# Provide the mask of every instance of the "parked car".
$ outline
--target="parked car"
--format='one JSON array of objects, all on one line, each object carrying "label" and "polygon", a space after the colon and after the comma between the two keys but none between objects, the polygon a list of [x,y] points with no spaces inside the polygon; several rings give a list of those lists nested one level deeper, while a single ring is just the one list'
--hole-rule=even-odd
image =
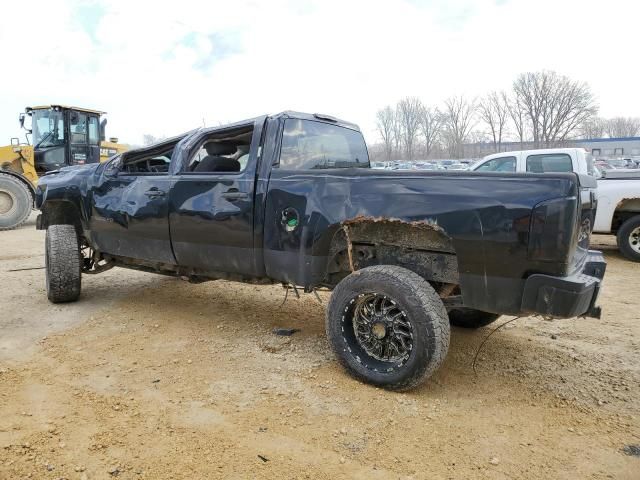
[{"label": "parked car", "polygon": [[412,164],[410,162],[404,161],[397,161],[392,164],[391,169],[394,170],[409,170],[412,168]]},{"label": "parked car", "polygon": [[473,328],[489,324],[503,314],[553,317],[600,316],[596,303],[606,264],[600,252],[589,250],[590,224],[594,208],[595,178],[564,173],[541,176],[488,173],[371,170],[364,138],[356,125],[325,115],[286,112],[213,128],[204,128],[151,146],[118,155],[107,163],[65,168],[42,177],[37,189],[38,229],[45,229],[46,291],[51,302],[75,301],[81,293],[81,274],[98,273],[115,266],[180,277],[195,282],[218,279],[291,285],[310,293],[319,288],[333,290],[326,314],[326,330],[333,350],[344,367],[358,379],[391,389],[409,389],[432,375],[445,359],[449,344],[450,324]]},{"label": "parked car", "polygon": [[595,166],[599,168],[601,171],[604,170],[612,169],[615,168],[610,165],[610,164],[603,160],[596,160],[595,162]]},{"label": "parked car", "polygon": [[611,168],[618,169],[625,169],[633,167],[633,166],[630,161],[631,160],[623,159],[607,159],[607,163]]},{"label": "parked car", "polygon": [[388,162],[371,162],[371,168],[374,169],[383,169],[388,168]]},{"label": "parked car", "polygon": [[419,162],[414,165],[414,169],[419,170],[434,171],[438,170],[437,166],[432,163],[424,162]]},{"label": "parked car", "polygon": [[468,168],[468,166],[464,164],[460,163],[455,163],[447,166],[446,170],[467,170]]},{"label": "parked car", "polygon": [[550,149],[508,152],[490,155],[478,162],[472,169],[478,171],[501,171],[542,173],[573,172],[583,175],[588,174],[598,177],[597,199],[598,207],[593,222],[593,232],[616,235],[618,247],[625,257],[634,261],[640,261],[640,171],[613,169],[601,169],[593,159],[592,155],[581,148],[569,148],[567,149]]}]

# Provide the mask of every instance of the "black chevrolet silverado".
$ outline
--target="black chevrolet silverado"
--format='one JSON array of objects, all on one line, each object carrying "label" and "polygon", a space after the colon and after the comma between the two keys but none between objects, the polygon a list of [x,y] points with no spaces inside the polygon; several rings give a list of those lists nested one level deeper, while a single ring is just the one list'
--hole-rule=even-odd
[{"label": "black chevrolet silverado", "polygon": [[548,174],[383,171],[370,169],[366,144],[357,126],[326,115],[286,112],[213,128],[202,128],[154,145],[120,154],[107,163],[65,168],[42,177],[37,190],[38,229],[46,229],[46,286],[51,302],[75,301],[80,295],[81,274],[95,274],[116,266],[181,277],[192,282],[222,279],[259,283],[278,283],[310,293],[317,289],[333,290],[326,314],[326,332],[339,361],[357,378],[386,388],[407,389],[419,384],[441,365],[449,348],[450,324],[471,328],[487,325],[503,314],[553,317],[600,316],[596,301],[606,265],[601,254],[588,248],[596,205],[595,178],[568,173]]}]

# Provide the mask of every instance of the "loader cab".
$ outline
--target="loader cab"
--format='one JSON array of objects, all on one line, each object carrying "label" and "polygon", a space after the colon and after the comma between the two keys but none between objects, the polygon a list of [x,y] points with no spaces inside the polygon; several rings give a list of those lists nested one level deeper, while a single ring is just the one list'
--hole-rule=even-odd
[{"label": "loader cab", "polygon": [[[40,174],[66,166],[80,165],[100,162],[100,143],[104,136],[104,121],[100,124],[100,116],[104,113],[99,111],[54,105],[38,107],[27,108],[25,114],[31,118],[31,130],[34,149],[34,161],[36,171]],[[24,126],[24,115],[19,122]]]}]

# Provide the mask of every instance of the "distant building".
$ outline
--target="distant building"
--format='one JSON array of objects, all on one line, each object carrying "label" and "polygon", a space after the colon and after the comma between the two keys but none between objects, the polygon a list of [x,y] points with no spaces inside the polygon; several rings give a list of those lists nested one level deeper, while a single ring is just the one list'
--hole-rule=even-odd
[{"label": "distant building", "polygon": [[[613,159],[640,158],[640,137],[626,137],[622,138],[605,138],[583,139],[568,140],[554,145],[555,148],[568,147],[584,148],[589,152],[597,159]],[[492,142],[477,142],[464,145],[465,158],[480,158],[493,153],[497,153]],[[532,142],[503,142],[499,151],[527,150],[536,148]]]},{"label": "distant building", "polygon": [[601,138],[581,140],[576,140],[572,143],[578,147],[582,147],[591,152],[595,158],[611,159],[640,157],[640,137],[627,137],[623,138]]}]

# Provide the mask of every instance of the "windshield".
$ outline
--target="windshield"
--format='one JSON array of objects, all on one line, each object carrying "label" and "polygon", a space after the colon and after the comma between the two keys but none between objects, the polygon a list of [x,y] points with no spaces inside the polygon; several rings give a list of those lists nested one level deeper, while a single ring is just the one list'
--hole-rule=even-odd
[{"label": "windshield", "polygon": [[63,113],[60,111],[48,110],[43,109],[32,111],[32,126],[33,142],[35,147],[49,147],[64,144],[64,124]]}]

